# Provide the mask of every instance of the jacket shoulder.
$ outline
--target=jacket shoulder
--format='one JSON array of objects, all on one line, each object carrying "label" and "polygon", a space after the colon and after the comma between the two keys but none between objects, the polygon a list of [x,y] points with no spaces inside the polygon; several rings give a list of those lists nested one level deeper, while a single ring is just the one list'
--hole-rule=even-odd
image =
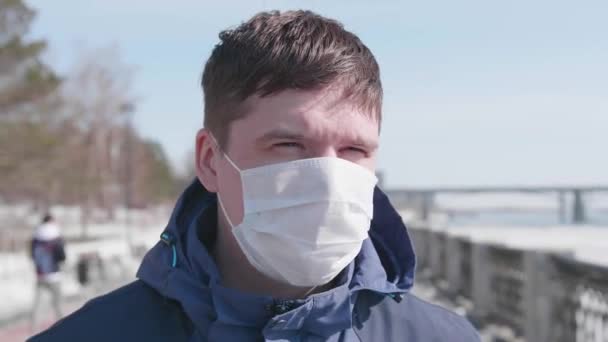
[{"label": "jacket shoulder", "polygon": [[177,303],[164,297],[141,281],[137,280],[105,295],[95,298],[73,313],[59,321],[49,329],[27,340],[32,342],[75,341],[83,340],[90,341],[130,341],[134,340],[157,341],[173,340],[172,341],[188,340],[191,328],[190,322],[186,317]]},{"label": "jacket shoulder", "polygon": [[467,319],[440,306],[429,303],[409,293],[405,294],[399,301],[387,296],[365,293],[360,304],[357,300],[357,312],[359,324],[358,330],[362,341],[371,341],[379,337],[386,341],[418,341],[441,342],[479,342],[480,338],[478,332]]}]

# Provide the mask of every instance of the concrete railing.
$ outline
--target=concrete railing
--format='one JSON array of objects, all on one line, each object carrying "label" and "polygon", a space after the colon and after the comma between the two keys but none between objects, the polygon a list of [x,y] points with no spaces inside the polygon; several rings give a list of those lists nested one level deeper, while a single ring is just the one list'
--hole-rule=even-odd
[{"label": "concrete railing", "polygon": [[503,245],[472,241],[462,236],[451,235],[444,231],[437,231],[414,226],[410,231],[418,258],[418,272],[426,275],[451,298],[468,302],[472,305],[467,315],[479,325],[497,324],[509,327],[517,339],[532,342],[591,342],[608,341],[608,268],[576,261],[565,253],[515,249]]}]

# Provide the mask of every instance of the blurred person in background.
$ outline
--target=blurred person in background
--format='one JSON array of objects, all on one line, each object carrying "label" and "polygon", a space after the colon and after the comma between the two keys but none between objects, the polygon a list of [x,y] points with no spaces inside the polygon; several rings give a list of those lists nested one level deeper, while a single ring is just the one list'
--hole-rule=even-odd
[{"label": "blurred person in background", "polygon": [[92,301],[31,341],[352,341],[471,342],[480,341],[476,331],[465,318],[419,299],[411,293],[416,258],[404,222],[376,184],[375,172],[381,117],[382,89],[378,64],[370,50],[353,34],[336,21],[308,11],[262,12],[234,29],[223,31],[203,71],[202,83],[205,105],[204,127],[196,137],[196,180],[184,191],[159,242],[145,255],[135,282]]},{"label": "blurred person in background", "polygon": [[64,241],[61,235],[60,230],[52,215],[48,213],[43,216],[42,222],[35,230],[31,243],[31,255],[34,265],[36,273],[36,281],[32,311],[31,312],[31,330],[35,331],[38,316],[43,293],[48,293],[51,298],[52,308],[55,314],[56,319],[60,319],[63,315],[61,307],[62,303],[61,286],[62,275],[61,274],[61,266],[66,257],[65,252]]}]

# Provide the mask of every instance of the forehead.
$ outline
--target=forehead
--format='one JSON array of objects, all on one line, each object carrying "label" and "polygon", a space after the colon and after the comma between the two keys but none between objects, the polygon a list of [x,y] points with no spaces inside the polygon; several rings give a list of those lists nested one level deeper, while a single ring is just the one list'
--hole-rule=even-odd
[{"label": "forehead", "polygon": [[[342,99],[339,92],[323,89],[306,91],[300,90],[288,90],[265,97],[253,96],[246,101],[247,114],[240,120],[234,122],[232,131],[247,130],[238,134],[242,137],[243,134],[256,136],[265,134],[269,131],[274,130],[289,131],[318,138],[334,136],[349,137],[365,140],[375,143],[378,138],[379,124],[374,113],[367,113],[351,101]],[[239,135],[231,138],[239,140]]]}]

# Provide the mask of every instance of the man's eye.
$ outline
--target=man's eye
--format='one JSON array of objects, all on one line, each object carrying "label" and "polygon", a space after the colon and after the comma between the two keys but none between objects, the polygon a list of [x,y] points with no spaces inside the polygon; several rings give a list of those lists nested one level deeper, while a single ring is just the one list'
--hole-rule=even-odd
[{"label": "man's eye", "polygon": [[274,144],[274,147],[285,148],[300,148],[303,146],[299,143],[295,142],[280,142],[282,143],[278,143]]},{"label": "man's eye", "polygon": [[351,153],[356,152],[354,153],[366,154],[367,152],[367,151],[361,148],[355,147],[349,147],[345,149],[347,150],[346,151]]}]

